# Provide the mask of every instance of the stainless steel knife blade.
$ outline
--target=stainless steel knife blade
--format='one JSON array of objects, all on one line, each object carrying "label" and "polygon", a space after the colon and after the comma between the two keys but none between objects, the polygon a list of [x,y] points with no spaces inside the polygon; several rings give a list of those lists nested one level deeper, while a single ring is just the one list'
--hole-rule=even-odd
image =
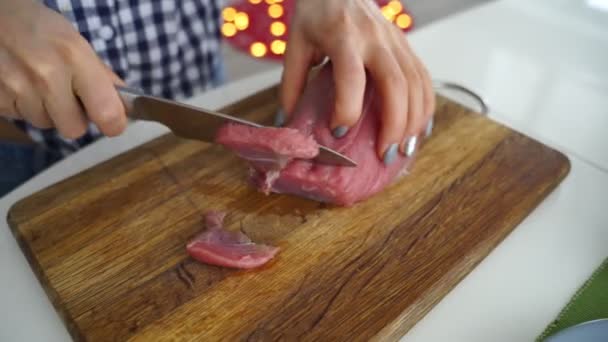
[{"label": "stainless steel knife blade", "polygon": [[[225,123],[231,122],[260,128],[264,126],[253,122],[229,115],[165,99],[144,94],[136,89],[116,86],[129,117],[133,119],[158,122],[166,126],[180,137],[214,143],[217,130]],[[338,152],[324,146],[320,146],[319,154],[314,161],[324,164],[353,167],[358,165],[353,160]]]}]

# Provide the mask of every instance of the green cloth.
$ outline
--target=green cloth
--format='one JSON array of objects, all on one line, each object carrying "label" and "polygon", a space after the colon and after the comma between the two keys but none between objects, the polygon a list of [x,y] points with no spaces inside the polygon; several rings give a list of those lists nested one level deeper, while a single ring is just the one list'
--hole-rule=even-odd
[{"label": "green cloth", "polygon": [[608,318],[608,258],[601,265],[574,295],[570,301],[557,317],[545,330],[537,339],[539,342],[556,333],[566,328],[588,321],[604,318]]}]

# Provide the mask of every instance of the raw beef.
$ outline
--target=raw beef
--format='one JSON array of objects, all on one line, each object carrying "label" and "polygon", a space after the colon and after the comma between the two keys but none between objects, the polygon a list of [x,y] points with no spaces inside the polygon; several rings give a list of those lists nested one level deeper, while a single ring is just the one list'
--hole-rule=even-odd
[{"label": "raw beef", "polygon": [[[376,154],[376,142],[380,124],[379,119],[380,102],[375,93],[373,83],[368,79],[361,118],[358,122],[344,137],[337,139],[331,134],[329,122],[334,106],[334,88],[331,65],[329,63],[307,86],[290,121],[285,128],[253,128],[236,125],[226,125],[218,132],[217,141],[236,152],[240,156],[248,161],[252,168],[251,181],[265,193],[271,192],[293,194],[320,201],[347,206],[368,198],[383,189],[401,175],[405,173],[412,160],[401,155],[389,166],[385,166]],[[357,162],[358,167],[346,167],[323,165],[311,161],[313,156],[303,153],[296,146],[301,146],[302,150],[312,151],[313,143],[303,137],[312,138],[317,144],[326,146],[346,155]],[[272,145],[267,141],[278,135],[277,144]],[[275,163],[269,163],[268,159],[275,159]]]},{"label": "raw beef", "polygon": [[201,262],[214,265],[234,268],[249,269],[258,267],[264,264],[273,258],[280,248],[254,243],[242,232],[233,232],[224,230],[222,226],[225,213],[211,211],[206,214],[205,219],[207,229],[195,237],[187,246],[187,252],[195,259]]},{"label": "raw beef", "polygon": [[221,134],[218,134],[216,141],[234,150],[240,157],[249,161],[260,171],[268,171],[281,169],[286,166],[288,162],[294,158],[307,159],[313,159],[319,152],[319,146],[312,136],[306,135],[295,129],[289,128],[273,128],[271,127],[262,129],[248,126],[235,124],[228,124],[221,128]]}]

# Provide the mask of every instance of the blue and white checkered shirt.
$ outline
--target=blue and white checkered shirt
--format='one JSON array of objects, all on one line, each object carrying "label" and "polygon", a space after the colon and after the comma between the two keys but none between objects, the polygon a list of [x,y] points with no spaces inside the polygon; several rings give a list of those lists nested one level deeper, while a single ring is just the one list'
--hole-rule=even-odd
[{"label": "blue and white checkered shirt", "polygon": [[[217,85],[223,82],[223,68],[220,48],[221,0],[43,0],[46,5],[64,15],[90,44],[105,63],[130,86],[139,88],[147,93],[173,99],[184,98]],[[35,142],[43,144],[51,150],[60,152],[64,156],[93,141],[100,136],[99,130],[92,123],[84,136],[75,140],[64,139],[54,129],[40,130],[21,121],[15,123],[27,132]]]}]

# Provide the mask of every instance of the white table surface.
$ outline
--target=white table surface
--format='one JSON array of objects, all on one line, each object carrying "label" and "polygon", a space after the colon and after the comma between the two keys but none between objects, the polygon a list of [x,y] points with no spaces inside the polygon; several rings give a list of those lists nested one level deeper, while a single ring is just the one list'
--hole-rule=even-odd
[{"label": "white table surface", "polygon": [[[502,0],[485,5],[441,21],[410,34],[410,39],[435,78],[458,81],[486,96],[492,106],[491,117],[566,153],[572,162],[571,172],[564,182],[477,267],[404,337],[404,341],[527,341],[534,339],[555,316],[571,296],[608,254],[608,137],[604,133],[608,126],[608,12],[593,10],[582,1],[558,0]],[[11,234],[6,222],[3,218],[0,222],[0,341],[69,341],[67,332],[35,277]],[[10,206],[18,200],[38,190],[165,133],[166,129],[158,125],[139,122],[130,126],[125,134],[117,138],[103,139],[59,163],[0,200],[0,217],[5,217]],[[278,81],[281,71],[277,69],[193,98],[190,102],[214,108],[227,104]]]}]

